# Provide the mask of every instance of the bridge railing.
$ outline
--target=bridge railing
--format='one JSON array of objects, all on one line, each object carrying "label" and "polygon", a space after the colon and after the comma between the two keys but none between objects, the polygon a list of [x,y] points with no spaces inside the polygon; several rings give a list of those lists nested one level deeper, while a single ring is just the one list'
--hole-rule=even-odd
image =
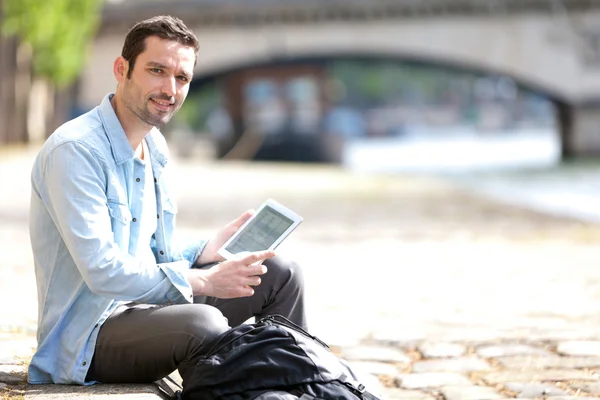
[{"label": "bridge railing", "polygon": [[346,20],[366,20],[422,17],[446,15],[500,15],[533,11],[551,13],[559,15],[569,12],[578,12],[600,7],[600,0],[570,0],[566,1],[554,0],[384,0],[367,2],[352,0],[331,0],[325,3],[320,0],[298,0],[294,2],[271,0],[221,0],[217,2],[209,0],[161,0],[150,2],[143,0],[129,0],[121,3],[107,3],[103,11],[101,30],[120,29],[131,27],[131,23],[150,16],[167,13],[185,18],[186,23],[197,23],[203,26],[218,25],[250,25],[259,24],[320,22]]}]

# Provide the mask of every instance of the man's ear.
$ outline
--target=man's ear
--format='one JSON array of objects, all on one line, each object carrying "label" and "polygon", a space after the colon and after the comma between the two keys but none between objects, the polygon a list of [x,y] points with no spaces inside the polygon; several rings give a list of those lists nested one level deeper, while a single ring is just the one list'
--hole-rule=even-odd
[{"label": "man's ear", "polygon": [[115,61],[113,67],[113,72],[115,77],[119,83],[126,79],[129,67],[129,64],[127,60],[126,60],[121,56],[119,56]]}]

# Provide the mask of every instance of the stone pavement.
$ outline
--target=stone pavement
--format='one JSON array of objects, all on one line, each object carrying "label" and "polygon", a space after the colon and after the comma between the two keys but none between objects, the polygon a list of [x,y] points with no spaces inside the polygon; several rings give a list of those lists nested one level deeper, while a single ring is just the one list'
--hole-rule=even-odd
[{"label": "stone pavement", "polygon": [[[583,399],[600,397],[600,252],[600,226],[497,204],[435,179],[402,175],[382,176],[351,174],[332,166],[268,164],[222,163],[199,160],[178,160],[176,189],[179,193],[179,226],[182,236],[206,236],[248,208],[257,207],[267,196],[277,199],[305,217],[303,224],[282,245],[279,251],[299,261],[305,268],[310,329],[357,368],[374,391],[383,393],[386,399],[452,400],[522,398]],[[0,248],[5,256],[0,295],[0,398],[22,395],[26,398],[127,398],[144,399],[161,398],[152,386],[42,387],[23,385],[26,361],[35,347],[36,294],[27,234],[28,175],[33,152],[21,149],[13,151],[0,150],[0,175],[7,189],[0,192]]]}]

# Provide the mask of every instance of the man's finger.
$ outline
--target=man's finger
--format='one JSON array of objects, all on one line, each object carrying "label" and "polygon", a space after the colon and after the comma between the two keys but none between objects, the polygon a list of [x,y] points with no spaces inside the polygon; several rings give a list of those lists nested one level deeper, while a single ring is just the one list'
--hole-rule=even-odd
[{"label": "man's finger", "polygon": [[240,260],[247,264],[253,264],[257,262],[257,261],[261,261],[275,256],[275,252],[274,252],[270,250],[266,250],[268,251],[263,251],[253,252],[245,256]]},{"label": "man's finger", "polygon": [[263,275],[267,272],[267,268],[265,265],[261,264],[252,264],[254,265],[249,265],[249,270],[247,271],[249,276]]},{"label": "man's finger", "polygon": [[260,285],[261,282],[261,278],[257,276],[252,276],[247,278],[247,286],[256,286]]},{"label": "man's finger", "polygon": [[232,222],[232,225],[239,227],[245,223],[254,213],[254,209],[250,209],[240,215],[237,219]]}]

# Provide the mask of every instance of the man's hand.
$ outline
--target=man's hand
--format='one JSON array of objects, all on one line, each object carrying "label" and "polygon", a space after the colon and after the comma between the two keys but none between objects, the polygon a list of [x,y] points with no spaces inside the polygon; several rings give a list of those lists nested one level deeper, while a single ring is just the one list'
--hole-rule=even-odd
[{"label": "man's hand", "polygon": [[217,233],[207,244],[199,257],[196,261],[196,264],[201,265],[222,261],[225,259],[217,253],[217,252],[234,233],[254,214],[254,210],[248,210],[242,214],[219,231]]},{"label": "man's hand", "polygon": [[254,295],[254,290],[251,286],[258,286],[261,281],[260,275],[267,273],[267,268],[261,262],[276,255],[273,251],[261,251],[257,252],[248,253],[235,259],[225,261],[208,269],[189,269],[187,277],[194,295],[203,295],[225,299],[229,298],[248,297]]}]

